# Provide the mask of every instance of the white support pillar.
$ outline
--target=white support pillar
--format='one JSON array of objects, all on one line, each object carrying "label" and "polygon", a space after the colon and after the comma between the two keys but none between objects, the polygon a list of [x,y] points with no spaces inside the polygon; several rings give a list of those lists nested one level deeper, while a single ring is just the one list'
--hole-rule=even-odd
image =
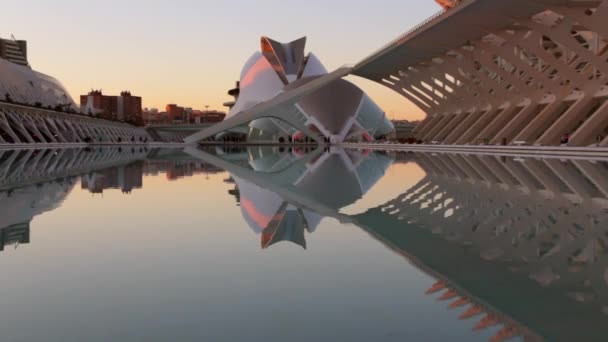
[{"label": "white support pillar", "polygon": [[453,116],[449,115],[442,115],[442,116],[441,120],[437,122],[434,126],[422,139],[424,141],[432,141],[431,139],[435,137],[446,125],[448,125],[451,120],[453,120]]},{"label": "white support pillar", "polygon": [[468,114],[466,116],[454,129],[444,140],[445,143],[452,144],[459,140],[462,136],[480,117],[485,114],[486,110],[482,110],[475,108]]},{"label": "white support pillar", "polygon": [[486,127],[486,126],[496,114],[495,113],[501,109],[490,108],[483,114],[474,122],[472,124],[458,140],[456,140],[456,144],[463,145],[461,144],[477,143],[473,139],[482,129]]},{"label": "white support pillar", "polygon": [[6,115],[8,119],[9,123],[13,129],[16,129],[23,137],[28,143],[35,143],[34,139],[32,138],[30,134],[25,128],[23,124],[18,116],[10,112],[6,112]]},{"label": "white support pillar", "polygon": [[570,144],[577,146],[586,146],[594,143],[598,143],[597,138],[600,138],[600,144],[604,137],[606,128],[608,130],[608,101],[605,99],[603,103],[593,115],[586,120],[580,128],[573,133],[570,140]]},{"label": "white support pillar", "polygon": [[566,133],[571,134],[578,122],[587,120],[587,116],[597,101],[593,97],[601,85],[590,85],[587,89],[583,90],[582,98],[575,102],[565,113],[555,120],[537,141],[536,143],[542,145],[556,145],[560,143],[560,138]]}]

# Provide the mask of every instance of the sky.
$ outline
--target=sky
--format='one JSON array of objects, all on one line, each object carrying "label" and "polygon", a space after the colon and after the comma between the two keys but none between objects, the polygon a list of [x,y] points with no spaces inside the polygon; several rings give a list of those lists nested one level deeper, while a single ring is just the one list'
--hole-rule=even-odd
[{"label": "sky", "polygon": [[[307,35],[307,51],[315,53],[330,71],[346,64],[354,64],[439,10],[434,0],[385,0],[378,2],[366,0],[235,0],[229,1],[193,0],[109,0],[99,1],[53,0],[22,0],[3,3],[0,37],[9,38],[11,34],[28,41],[28,57],[33,68],[57,78],[64,84],[75,99],[93,89],[101,89],[109,95],[128,89],[135,95],[142,96],[144,107],[163,109],[168,102],[198,109],[208,108],[223,110],[222,103],[230,100],[227,92],[237,81],[244,63],[260,46],[260,37],[264,35],[282,42],[288,42]],[[421,119],[426,115],[401,96],[378,84],[351,75],[348,79],[360,86],[381,106],[392,119]]]}]

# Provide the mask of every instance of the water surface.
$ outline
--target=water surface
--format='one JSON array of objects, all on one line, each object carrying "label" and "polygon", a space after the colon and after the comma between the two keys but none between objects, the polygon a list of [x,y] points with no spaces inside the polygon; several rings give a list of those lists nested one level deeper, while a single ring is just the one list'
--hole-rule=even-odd
[{"label": "water surface", "polygon": [[3,249],[0,262],[5,277],[0,285],[0,330],[5,341],[167,341],[398,341],[605,340],[608,300],[606,291],[607,165],[604,161],[515,159],[506,157],[385,153],[334,149],[327,151],[265,147],[197,150],[153,150],[142,148],[118,147],[93,149],[0,151],[0,223]]}]

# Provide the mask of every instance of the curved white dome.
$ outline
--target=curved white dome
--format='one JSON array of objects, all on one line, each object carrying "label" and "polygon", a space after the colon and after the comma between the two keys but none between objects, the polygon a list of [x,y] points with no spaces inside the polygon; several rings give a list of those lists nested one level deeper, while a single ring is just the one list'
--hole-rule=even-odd
[{"label": "curved white dome", "polygon": [[[256,104],[271,99],[284,89],[285,85],[267,58],[260,52],[255,52],[245,63],[242,69],[240,77],[240,92],[239,97],[234,106],[230,111],[229,116],[250,108]],[[301,78],[323,75],[329,73],[315,54],[310,53]],[[297,80],[290,79],[290,83]]]},{"label": "curved white dome", "polygon": [[248,109],[260,102],[266,101],[274,97],[283,89],[284,85],[272,66],[261,53],[257,53],[248,59],[243,70],[240,81],[240,94],[238,100],[228,115],[231,115]]},{"label": "curved white dome", "polygon": [[33,105],[38,102],[44,106],[69,105],[75,109],[76,105],[68,92],[59,81],[52,77],[35,71],[25,66],[15,64],[4,59],[0,59],[0,96],[3,100],[8,93],[12,100],[16,102],[26,103]]},{"label": "curved white dome", "polygon": [[[360,88],[348,81],[342,79],[330,83],[323,88],[301,98],[293,108],[302,124],[306,125],[311,131],[329,138],[335,143],[349,139],[356,140],[364,139],[369,140],[388,134],[393,128],[381,108],[374,103]],[[328,73],[326,68],[315,54],[304,55],[305,38],[284,45],[263,36],[262,43],[262,52],[256,52],[246,61],[241,73],[239,97],[228,115],[231,116],[248,109],[259,103],[271,100],[282,92],[288,92]],[[297,129],[276,118],[261,117],[249,123],[247,140],[262,142],[286,142],[304,138],[301,127]]]},{"label": "curved white dome", "polygon": [[308,54],[308,60],[303,72],[302,77],[303,78],[314,76],[318,76],[327,74],[328,72],[327,70],[321,62],[317,57],[317,56],[312,53]]},{"label": "curved white dome", "polygon": [[363,127],[370,130],[375,136],[384,135],[388,134],[394,129],[393,125],[386,116],[384,111],[368,96],[364,94],[357,116],[358,123]]},{"label": "curved white dome", "polygon": [[263,55],[259,52],[256,52],[250,56],[248,60],[245,63],[241,71],[240,78],[240,80],[242,80],[252,67]]}]

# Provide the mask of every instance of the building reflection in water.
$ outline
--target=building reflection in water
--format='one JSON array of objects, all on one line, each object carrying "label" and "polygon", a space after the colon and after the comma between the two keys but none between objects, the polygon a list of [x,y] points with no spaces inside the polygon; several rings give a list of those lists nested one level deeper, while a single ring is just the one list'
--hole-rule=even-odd
[{"label": "building reflection in water", "polygon": [[235,188],[229,192],[235,196],[240,206],[244,219],[254,232],[261,235],[261,247],[265,249],[281,241],[289,241],[306,249],[305,232],[312,233],[316,230],[322,219],[322,215],[310,208],[300,207],[269,187],[262,186],[247,178],[247,171],[272,180],[273,186],[285,188],[299,196],[314,199],[320,205],[336,212],[360,199],[385,173],[392,162],[391,158],[383,154],[372,154],[368,151],[340,150],[324,153],[317,151],[307,154],[305,150],[293,150],[265,146],[267,147],[253,147],[238,153],[225,154],[222,150],[216,152],[218,157],[224,157],[245,172],[245,177],[233,172],[229,181],[235,183]]},{"label": "building reflection in water", "polygon": [[133,189],[141,189],[143,186],[143,161],[138,161],[131,164],[124,166],[115,167],[90,173],[82,176],[81,179],[81,188],[85,189],[94,194],[100,194],[107,189],[120,189],[123,193],[127,194],[131,193]]},{"label": "building reflection in water", "polygon": [[437,155],[415,154],[416,161],[427,173],[427,177],[407,192],[379,208],[372,209],[357,219],[364,229],[393,249],[407,256],[439,281],[428,293],[442,292],[438,299],[453,300],[449,307],[468,306],[462,319],[487,314],[474,328],[481,329],[500,324],[504,327],[494,340],[505,340],[516,335],[533,336],[532,331],[549,340],[604,340],[608,333],[605,323],[608,312],[608,240],[608,163],[601,161],[542,159],[500,158],[489,156]]},{"label": "building reflection in water", "polygon": [[[605,340],[608,331],[608,250],[608,162],[597,160],[534,159],[472,155],[408,153],[395,155],[352,150],[294,150],[266,147],[229,150],[161,150],[108,148],[87,149],[0,151],[0,249],[30,242],[29,228],[33,218],[58,207],[81,178],[81,187],[95,193],[110,189],[128,192],[145,186],[143,176],[166,174],[168,179],[228,171],[226,182],[235,184],[230,192],[239,204],[244,220],[261,239],[262,249],[286,240],[306,248],[305,234],[315,231],[325,216],[356,226],[438,281],[426,293],[445,303],[447,309],[458,311],[462,320],[475,319],[470,325],[477,331],[492,327],[498,331],[491,341],[504,341],[518,337],[524,340]],[[364,196],[384,174],[394,160],[416,163],[427,173],[423,180],[400,195],[358,215],[344,215],[340,210]]]},{"label": "building reflection in water", "polygon": [[234,194],[239,194],[243,215],[252,229],[261,234],[263,249],[283,239],[305,246],[303,230],[313,231],[322,217],[333,217],[344,223],[354,224],[437,280],[427,292],[452,310],[460,310],[460,319],[474,321],[473,330],[498,329],[491,341],[505,341],[517,338],[525,340],[602,341],[608,334],[608,268],[608,162],[592,160],[528,159],[489,156],[433,155],[420,153],[398,154],[399,160],[416,162],[428,174],[422,181],[396,198],[358,215],[348,216],[340,213],[339,209],[364,194],[378,179],[390,163],[387,156],[343,151],[297,159],[292,154],[270,155],[249,150],[247,154],[250,167],[201,151],[189,151],[193,155],[222,167],[231,173],[236,185]]},{"label": "building reflection in water", "polygon": [[0,150],[0,250],[9,245],[25,244],[30,242],[30,224],[34,217],[58,208],[80,179],[81,187],[94,194],[103,193],[104,190],[115,189],[127,194],[134,190],[143,188],[143,176],[165,173],[170,181],[203,173],[207,174],[223,172],[215,167],[193,159],[179,150],[152,150],[142,147],[99,147],[97,148]]},{"label": "building reflection in water", "polygon": [[20,244],[26,244],[30,242],[30,223],[34,217],[55,209],[60,206],[64,199],[76,184],[77,178],[73,177],[6,190],[0,191],[0,250],[4,250],[5,246],[11,245],[16,247]]},{"label": "building reflection in water", "polygon": [[123,150],[119,148],[93,149],[52,149],[0,150],[0,250],[9,245],[16,246],[30,242],[30,224],[34,217],[58,208],[66,197],[74,187],[78,180],[78,176],[91,170],[124,163],[137,158],[145,157],[146,150]]}]

